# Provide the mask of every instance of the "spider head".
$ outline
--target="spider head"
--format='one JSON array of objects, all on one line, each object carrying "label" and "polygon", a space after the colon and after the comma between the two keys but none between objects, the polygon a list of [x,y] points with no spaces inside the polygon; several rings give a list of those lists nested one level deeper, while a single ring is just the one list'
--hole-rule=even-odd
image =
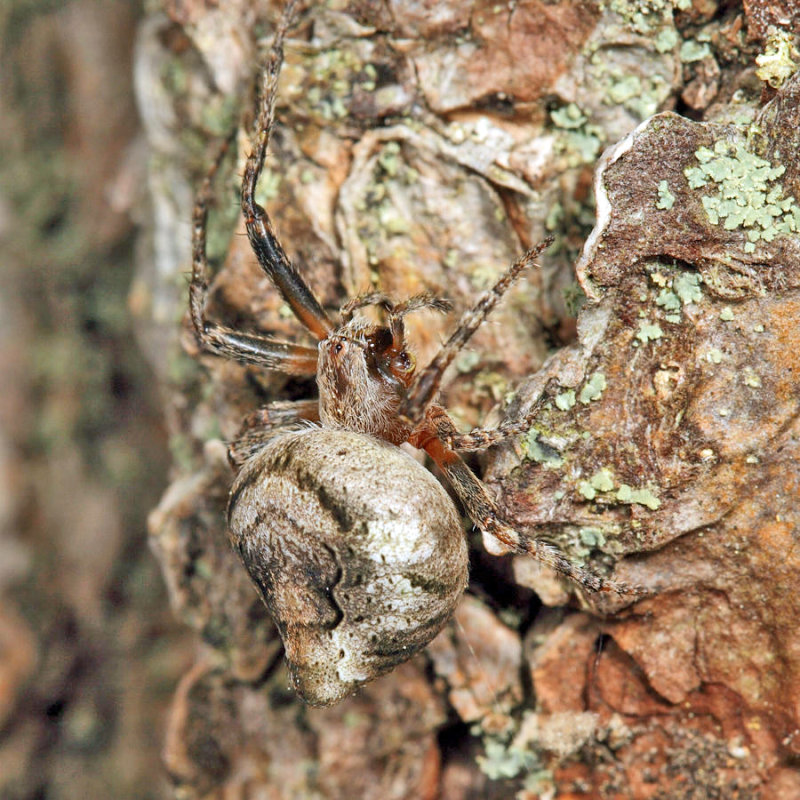
[{"label": "spider head", "polygon": [[373,325],[358,317],[347,321],[318,344],[319,352],[317,377],[320,399],[320,417],[323,424],[370,434],[398,443],[405,440],[408,432],[397,418],[397,409],[413,378],[416,360],[407,349],[401,326],[393,328]]}]

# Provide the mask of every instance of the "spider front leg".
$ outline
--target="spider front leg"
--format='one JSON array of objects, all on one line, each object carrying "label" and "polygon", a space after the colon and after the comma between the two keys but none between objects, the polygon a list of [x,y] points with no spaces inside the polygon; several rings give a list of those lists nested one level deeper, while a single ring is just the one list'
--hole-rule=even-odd
[{"label": "spider front leg", "polygon": [[538,397],[528,412],[522,418],[505,421],[495,428],[475,428],[466,433],[460,433],[452,420],[442,407],[435,405],[429,406],[426,412],[426,417],[436,419],[435,425],[437,436],[446,446],[453,450],[461,452],[472,452],[487,449],[500,443],[508,438],[521,435],[529,430],[535,418],[547,400],[548,395],[545,390]]},{"label": "spider front leg", "polygon": [[398,412],[415,426],[423,419],[427,408],[439,390],[444,372],[467,342],[483,323],[506,292],[525,269],[533,265],[536,257],[553,242],[553,237],[548,237],[515,262],[492,288],[479,297],[475,305],[462,316],[455,330],[428,366],[417,375]]},{"label": "spider front leg", "polygon": [[630,587],[607,580],[570,562],[558,549],[538,539],[525,536],[503,521],[496,505],[483,484],[454,450],[445,443],[456,428],[445,410],[439,406],[431,405],[427,410],[423,424],[414,431],[409,439],[412,445],[427,452],[442,471],[458,496],[471,520],[483,533],[495,538],[504,547],[488,549],[495,554],[511,551],[529,555],[591,592],[626,594],[632,592]]},{"label": "spider front leg", "polygon": [[267,213],[255,200],[256,188],[265,160],[273,123],[278,80],[283,60],[283,45],[286,34],[293,21],[296,7],[296,0],[289,0],[279,21],[267,66],[263,71],[259,105],[252,150],[246,162],[241,192],[241,205],[251,246],[263,270],[281,294],[299,321],[319,340],[326,338],[335,327],[306,283],[289,260],[275,233]]},{"label": "spider front leg", "polygon": [[317,351],[313,348],[282,342],[257,333],[242,332],[205,320],[205,310],[208,293],[208,268],[206,246],[206,237],[208,209],[212,193],[212,183],[230,143],[227,139],[220,149],[198,192],[194,207],[192,241],[193,265],[189,292],[190,300],[190,316],[197,343],[202,350],[246,364],[253,365],[297,376],[312,376],[316,373]]}]

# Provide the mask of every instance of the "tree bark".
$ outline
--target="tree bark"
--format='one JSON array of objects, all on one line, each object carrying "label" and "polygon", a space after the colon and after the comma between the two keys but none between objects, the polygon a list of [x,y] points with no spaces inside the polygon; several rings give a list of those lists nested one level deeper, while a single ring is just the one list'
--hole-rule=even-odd
[{"label": "tree bark", "polygon": [[127,300],[135,262],[133,217],[142,214],[144,159],[131,82],[133,43],[140,11],[136,3],[87,0],[63,3],[11,1],[0,7],[0,377],[0,797],[15,800],[35,798],[111,797],[126,800],[172,796],[167,779],[158,765],[168,700],[193,647],[170,613],[161,576],[147,546],[146,515],[163,490],[168,455],[154,378],[136,345]]}]

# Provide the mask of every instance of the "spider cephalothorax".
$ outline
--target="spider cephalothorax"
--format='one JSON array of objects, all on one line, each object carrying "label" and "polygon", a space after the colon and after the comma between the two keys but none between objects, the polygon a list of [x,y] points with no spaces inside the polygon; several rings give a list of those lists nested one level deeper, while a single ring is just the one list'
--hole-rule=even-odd
[{"label": "spider cephalothorax", "polygon": [[[400,415],[400,411],[415,377],[416,360],[406,340],[404,318],[409,313],[427,308],[446,312],[451,304],[425,293],[395,305],[383,295],[371,294],[349,301],[342,309],[342,324],[318,343],[317,383],[319,390],[319,417],[323,425],[371,434],[395,444],[407,441],[412,431],[411,423]],[[355,311],[367,305],[380,305],[388,317],[386,326],[375,325],[360,317],[353,316]]]},{"label": "spider cephalothorax", "polygon": [[395,344],[388,328],[371,325],[364,319],[355,318],[338,328],[317,346],[319,354],[317,373],[320,421],[325,425],[374,435],[396,444],[406,441],[411,430],[398,419],[398,411],[414,371],[414,361],[403,342]]},{"label": "spider cephalothorax", "polygon": [[[396,445],[407,442],[424,451],[436,462],[475,525],[500,549],[529,554],[591,591],[621,591],[621,587],[580,568],[551,546],[508,525],[486,489],[457,452],[482,449],[528,429],[532,414],[494,429],[460,434],[444,408],[435,403],[444,371],[515,280],[548,243],[523,255],[465,314],[433,360],[419,373],[406,341],[404,316],[425,308],[446,312],[450,305],[425,293],[396,304],[379,292],[351,299],[341,310],[341,324],[334,323],[290,261],[254,195],[269,141],[284,40],[296,4],[289,0],[264,71],[254,144],[245,168],[241,200],[248,237],[261,266],[298,319],[317,340],[317,347],[281,342],[259,333],[242,332],[206,320],[207,269],[205,243],[206,210],[214,167],[204,183],[195,206],[190,314],[197,342],[203,350],[247,364],[318,380],[319,398],[271,404],[249,415],[229,451],[237,473],[231,492],[228,511],[231,538],[281,632],[294,685],[308,703],[330,705],[424,647],[450,618],[467,580],[467,544],[453,502],[432,475]],[[382,307],[386,325],[375,325],[354,314],[368,304]]]}]

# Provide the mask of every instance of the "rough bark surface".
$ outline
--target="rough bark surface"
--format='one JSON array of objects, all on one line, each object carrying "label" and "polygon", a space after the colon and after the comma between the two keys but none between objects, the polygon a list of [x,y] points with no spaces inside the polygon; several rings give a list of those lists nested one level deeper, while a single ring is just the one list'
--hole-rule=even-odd
[{"label": "rough bark surface", "polygon": [[[270,3],[165,2],[143,23],[135,62],[139,100],[151,149],[152,251],[133,294],[151,358],[166,387],[173,456],[173,482],[150,519],[151,538],[177,612],[205,644],[173,700],[165,759],[182,797],[459,798],[485,797],[774,798],[800,795],[800,640],[798,636],[798,337],[795,324],[800,308],[800,165],[796,21],[781,2],[548,2],[490,3],[336,2],[309,8],[290,37],[278,104],[279,118],[261,194],[287,248],[327,308],[373,286],[400,298],[427,289],[448,295],[460,311],[527,246],[552,231],[558,243],[457,360],[445,390],[445,404],[465,426],[524,413],[546,387],[551,397],[529,433],[492,454],[482,466],[505,514],[521,529],[542,523],[570,557],[644,588],[639,602],[590,602],[525,558],[489,558],[475,541],[470,590],[454,620],[427,651],[331,710],[308,710],[288,691],[278,635],[227,542],[223,513],[231,477],[221,441],[234,435],[244,415],[270,399],[305,397],[314,387],[198,355],[187,329],[178,348],[178,321],[184,314],[192,189],[206,168],[212,142],[247,118],[257,66],[279,10]],[[237,178],[248,144],[244,133],[219,178],[210,246],[218,264],[208,314],[226,322],[297,340],[301,332],[255,263],[236,213]],[[427,317],[410,325],[420,364],[429,358],[453,321]]]},{"label": "rough bark surface", "polygon": [[145,164],[131,82],[133,40],[141,11],[135,2],[88,0],[59,3],[14,0],[0,4],[0,445],[0,796],[6,800],[97,798],[144,800],[173,796],[159,761],[166,711],[177,680],[191,662],[192,643],[170,615],[163,582],[147,546],[146,514],[163,491],[168,455],[153,377],[136,346],[127,301],[135,260],[132,216],[143,214]]}]

